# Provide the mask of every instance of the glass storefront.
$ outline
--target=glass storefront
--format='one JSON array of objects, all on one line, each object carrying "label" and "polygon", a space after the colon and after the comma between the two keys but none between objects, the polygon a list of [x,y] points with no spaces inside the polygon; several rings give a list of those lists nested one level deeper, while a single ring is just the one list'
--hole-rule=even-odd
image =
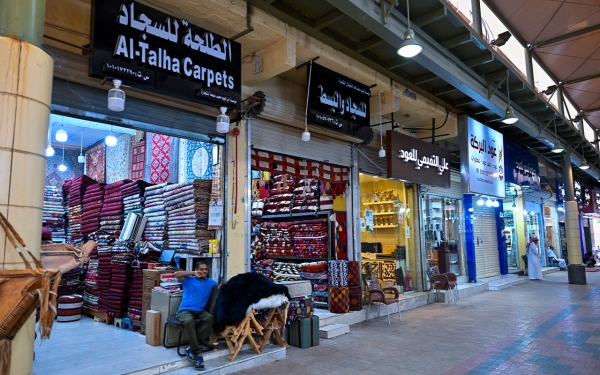
[{"label": "glass storefront", "polygon": [[413,204],[414,194],[414,185],[398,181],[364,174],[359,176],[360,186],[360,207],[361,229],[360,233],[363,273],[387,283],[404,284],[403,292],[423,291],[423,286],[416,274],[421,267],[421,263],[417,248],[414,244],[416,223]]},{"label": "glass storefront", "polygon": [[504,203],[503,212],[504,227],[503,230],[504,239],[506,243],[507,259],[509,268],[519,268],[519,254],[517,230],[515,211],[516,205],[511,201]]},{"label": "glass storefront", "polygon": [[427,267],[439,266],[440,272],[452,272],[458,275],[462,275],[463,265],[460,236],[461,230],[461,224],[462,200],[432,195],[424,195],[421,201],[423,225],[423,238],[425,246],[425,252],[427,260]]}]

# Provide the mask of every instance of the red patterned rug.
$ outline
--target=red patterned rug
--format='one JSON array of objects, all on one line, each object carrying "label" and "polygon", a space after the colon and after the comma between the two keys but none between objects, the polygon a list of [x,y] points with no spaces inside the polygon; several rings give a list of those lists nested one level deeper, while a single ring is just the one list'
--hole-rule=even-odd
[{"label": "red patterned rug", "polygon": [[138,142],[134,142],[135,138],[132,136],[132,143],[131,147],[132,151],[132,154],[131,163],[132,161],[130,178],[132,180],[141,180],[144,178],[145,156],[146,148],[146,144],[145,140]]},{"label": "red patterned rug", "polygon": [[86,153],[86,175],[101,183],[105,183],[106,167],[106,147],[104,142],[102,142],[85,151]]},{"label": "red patterned rug", "polygon": [[178,139],[165,135],[150,133],[146,133],[146,152],[150,155],[146,156],[150,159],[147,181],[153,183],[178,182],[178,167],[179,157],[178,153],[179,147],[179,143]]}]

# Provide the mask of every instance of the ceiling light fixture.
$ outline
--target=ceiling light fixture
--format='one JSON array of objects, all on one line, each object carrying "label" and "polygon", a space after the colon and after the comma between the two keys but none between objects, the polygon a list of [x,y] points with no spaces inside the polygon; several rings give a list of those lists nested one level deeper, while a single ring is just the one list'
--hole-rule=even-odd
[{"label": "ceiling light fixture", "polygon": [[491,201],[489,197],[488,197],[485,203],[485,204],[487,207],[491,207],[493,206],[493,202]]},{"label": "ceiling light fixture", "polygon": [[496,45],[494,46],[500,47],[506,44],[506,42],[510,39],[512,35],[509,31],[505,31],[505,32],[499,34],[497,38],[491,41],[490,45]]},{"label": "ceiling light fixture", "polygon": [[494,208],[495,206],[495,208],[499,207],[499,202],[496,200],[494,200],[492,204]]},{"label": "ceiling light fixture", "polygon": [[78,157],[78,163],[82,164],[85,163],[86,159],[82,152],[83,134],[85,128],[82,128],[81,133],[80,150],[80,154]]},{"label": "ceiling light fixture", "polygon": [[110,147],[113,147],[117,145],[117,138],[113,135],[112,126],[111,127],[111,132],[110,134],[106,136],[105,141],[106,145]]},{"label": "ceiling light fixture", "polygon": [[518,117],[515,114],[510,104],[510,98],[509,77],[507,77],[507,88],[508,106],[505,112],[505,116],[502,120],[503,123],[508,124],[513,124],[518,121]]},{"label": "ceiling light fixture", "polygon": [[64,129],[64,124],[63,126],[62,124],[60,129],[56,131],[55,136],[56,141],[64,143],[65,142],[68,140],[68,134]]},{"label": "ceiling light fixture", "polygon": [[55,152],[55,151],[51,144],[51,124],[50,122],[47,136],[47,148],[45,152],[46,156],[49,157],[54,156]]},{"label": "ceiling light fixture", "polygon": [[122,81],[117,79],[113,79],[114,88],[109,90],[108,95],[108,109],[112,111],[119,112],[123,111],[125,107],[125,95],[124,91],[120,89]]},{"label": "ceiling light fixture", "polygon": [[561,153],[564,151],[564,147],[562,147],[558,140],[556,128],[556,116],[554,119],[554,124],[555,142],[553,147],[551,150],[552,153]]},{"label": "ceiling light fixture", "polygon": [[[583,163],[578,167],[582,170],[586,170],[590,168],[590,167],[585,158],[585,149],[582,141],[582,155]],[[583,136],[582,134],[582,138],[583,140]]]},{"label": "ceiling light fixture", "polygon": [[378,152],[379,157],[386,157],[386,151],[383,146],[382,139],[383,132],[382,129],[382,121],[381,102],[381,95],[382,91],[379,91],[378,95],[379,115],[380,136],[380,147],[379,154]]},{"label": "ceiling light fixture", "polygon": [[62,152],[62,161],[60,165],[58,166],[58,170],[61,172],[65,172],[67,170],[67,166],[64,163],[64,145],[63,143]]},{"label": "ceiling light fixture", "polygon": [[404,40],[397,51],[397,54],[403,57],[411,58],[417,55],[422,52],[423,48],[415,39],[415,35],[414,31],[410,28],[410,15],[409,0],[407,0],[407,19],[408,27],[404,34]]},{"label": "ceiling light fixture", "polygon": [[230,127],[230,117],[225,114],[228,108],[224,107],[220,107],[221,114],[217,116],[216,129],[217,133],[222,133],[224,134],[229,133]]},{"label": "ceiling light fixture", "polygon": [[481,197],[476,201],[478,202],[476,202],[478,206],[483,206],[485,202],[484,201],[482,197]]},{"label": "ceiling light fixture", "polygon": [[308,105],[310,89],[311,78],[312,68],[312,60],[311,60],[308,67],[309,71],[308,79],[307,96],[305,114],[305,129],[302,134],[301,139],[306,142],[311,140],[310,139],[310,133],[308,130]]}]

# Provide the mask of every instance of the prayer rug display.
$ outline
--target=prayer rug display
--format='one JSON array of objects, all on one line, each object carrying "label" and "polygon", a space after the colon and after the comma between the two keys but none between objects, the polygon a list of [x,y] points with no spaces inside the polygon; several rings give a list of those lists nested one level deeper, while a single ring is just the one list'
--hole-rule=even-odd
[{"label": "prayer rug display", "polygon": [[102,183],[106,182],[106,146],[104,142],[101,142],[96,145],[86,150],[86,175],[99,182]]},{"label": "prayer rug display", "polygon": [[180,151],[182,155],[185,155],[185,180],[198,179],[212,179],[213,175],[213,164],[212,155],[214,144],[190,140],[186,140],[186,148]]},{"label": "prayer rug display", "polygon": [[131,135],[127,134],[122,134],[117,137],[117,143],[115,146],[106,148],[106,183],[112,183],[121,180],[128,179],[130,175],[131,157]]},{"label": "prayer rug display", "polygon": [[330,286],[329,289],[330,300],[330,304],[329,308],[331,313],[347,313],[350,311],[349,306],[349,287],[338,287]]},{"label": "prayer rug display", "polygon": [[[64,150],[64,163],[62,156],[62,150],[59,150],[57,146],[55,149],[55,156],[47,157],[46,172],[46,186],[54,186],[61,187],[67,179],[77,177],[83,175],[83,164],[77,163],[77,158],[79,154],[79,150]],[[58,167],[62,162],[67,168],[67,170],[63,172],[58,171]]]},{"label": "prayer rug display", "polygon": [[146,135],[146,158],[148,162],[146,168],[144,180],[154,184],[169,182],[177,183],[178,179],[179,149],[179,143],[177,139],[170,136],[147,132]]}]

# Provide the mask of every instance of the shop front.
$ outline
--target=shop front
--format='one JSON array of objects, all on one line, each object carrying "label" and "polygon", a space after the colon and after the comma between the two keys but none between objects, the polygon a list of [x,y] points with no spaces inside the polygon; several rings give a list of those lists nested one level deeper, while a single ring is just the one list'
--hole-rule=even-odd
[{"label": "shop front", "polygon": [[504,165],[506,153],[504,148],[503,135],[468,117],[464,116],[459,119],[461,146],[461,173],[462,191],[464,195],[465,229],[465,248],[468,279],[473,282],[479,279],[507,274],[508,268],[506,246],[506,240],[502,240],[504,227],[503,212],[503,199],[505,195],[505,179],[506,175]]}]

